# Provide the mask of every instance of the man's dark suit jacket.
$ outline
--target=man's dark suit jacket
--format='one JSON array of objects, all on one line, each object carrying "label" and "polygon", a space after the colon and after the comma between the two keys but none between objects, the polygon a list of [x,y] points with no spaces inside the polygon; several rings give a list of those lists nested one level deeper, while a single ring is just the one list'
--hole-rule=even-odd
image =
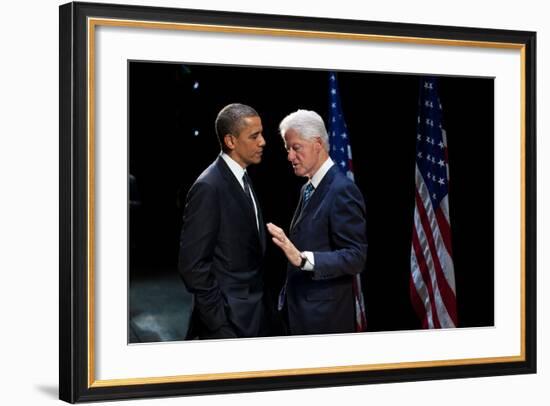
[{"label": "man's dark suit jacket", "polygon": [[355,332],[355,314],[353,288],[353,275],[360,273],[365,266],[367,245],[366,233],[365,204],[361,193],[355,184],[341,173],[334,164],[325,175],[308,202],[302,210],[303,203],[301,198],[292,221],[289,235],[291,240],[300,251],[310,251],[314,253],[314,271],[304,271],[289,265],[287,271],[286,301],[290,334],[315,334]]},{"label": "man's dark suit jacket", "polygon": [[262,264],[265,248],[265,236],[264,225],[257,199],[259,222],[262,231],[258,231],[254,209],[250,200],[224,160],[220,155],[197,179],[189,191],[184,212],[179,255],[179,271],[188,290],[194,294],[194,313],[192,319],[192,330],[201,338],[250,337],[258,335],[264,318]]}]

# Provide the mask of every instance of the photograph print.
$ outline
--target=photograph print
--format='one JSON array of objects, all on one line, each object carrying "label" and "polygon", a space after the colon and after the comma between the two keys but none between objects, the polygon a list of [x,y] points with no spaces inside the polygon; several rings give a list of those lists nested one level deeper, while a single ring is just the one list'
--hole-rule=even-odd
[{"label": "photograph print", "polygon": [[494,326],[494,78],[240,66],[144,61],[128,61],[129,92],[128,145],[129,289],[128,340],[130,344],[175,341],[325,334],[339,334]]}]

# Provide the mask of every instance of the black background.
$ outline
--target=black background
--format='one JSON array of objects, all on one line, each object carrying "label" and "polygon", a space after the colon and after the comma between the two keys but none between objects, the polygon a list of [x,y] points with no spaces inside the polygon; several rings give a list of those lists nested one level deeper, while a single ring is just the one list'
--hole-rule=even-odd
[{"label": "black background", "polygon": [[[304,180],[293,175],[277,127],[284,115],[301,108],[315,110],[327,120],[328,114],[328,72],[317,70],[263,68],[140,62],[129,62],[129,172],[136,177],[139,206],[130,210],[130,279],[150,278],[165,272],[176,272],[179,237],[185,194],[196,178],[220,153],[213,122],[219,110],[227,104],[237,102],[252,105],[260,114],[267,143],[262,163],[248,168],[266,220],[287,229],[298,199],[299,189]],[[339,71],[338,77],[343,109],[352,148],[355,179],[365,198],[367,210],[368,253],[366,269],[362,275],[369,331],[403,330],[421,328],[409,298],[410,257],[414,201],[415,142],[419,76],[403,74],[387,74]],[[447,134],[450,172],[450,211],[459,327],[488,326],[494,323],[494,134],[494,84],[492,78],[440,77],[440,95]],[[267,252],[265,276],[270,295],[275,298],[283,282],[286,263],[280,251],[270,243]]]}]

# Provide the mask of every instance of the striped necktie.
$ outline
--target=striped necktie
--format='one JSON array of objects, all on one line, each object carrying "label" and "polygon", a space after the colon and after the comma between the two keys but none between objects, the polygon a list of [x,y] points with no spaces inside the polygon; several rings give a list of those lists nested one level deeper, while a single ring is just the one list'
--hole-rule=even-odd
[{"label": "striped necktie", "polygon": [[310,181],[308,182],[304,190],[303,197],[303,205],[305,206],[309,200],[313,192],[314,192],[314,188]]}]

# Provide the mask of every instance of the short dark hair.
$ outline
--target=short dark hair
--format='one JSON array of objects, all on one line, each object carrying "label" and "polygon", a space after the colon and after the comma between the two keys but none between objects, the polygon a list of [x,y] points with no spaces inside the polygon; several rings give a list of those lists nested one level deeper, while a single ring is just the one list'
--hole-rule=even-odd
[{"label": "short dark hair", "polygon": [[231,134],[237,136],[243,127],[244,118],[260,116],[255,109],[247,105],[237,103],[233,103],[224,107],[218,114],[215,123],[215,129],[222,151],[226,152],[227,148],[224,142],[224,138],[226,134]]}]

